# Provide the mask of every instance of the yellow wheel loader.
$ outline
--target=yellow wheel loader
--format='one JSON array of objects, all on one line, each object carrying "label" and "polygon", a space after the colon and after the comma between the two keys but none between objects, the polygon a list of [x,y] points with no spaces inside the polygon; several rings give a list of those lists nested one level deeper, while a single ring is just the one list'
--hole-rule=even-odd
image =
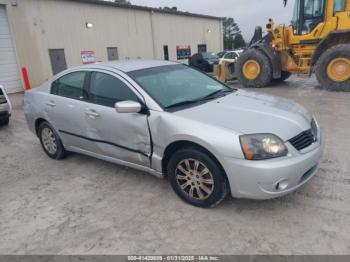
[{"label": "yellow wheel loader", "polygon": [[[272,18],[267,25],[267,35],[263,37],[261,27],[257,27],[253,38],[248,49],[240,57],[236,66],[236,74],[240,82],[246,87],[263,87],[272,82],[284,81],[292,74],[294,73],[300,76],[311,76],[314,72],[321,86],[333,90],[350,91],[350,0],[295,0],[294,13],[291,25],[287,26],[283,25],[276,26]],[[288,0],[284,0],[285,7]]]}]

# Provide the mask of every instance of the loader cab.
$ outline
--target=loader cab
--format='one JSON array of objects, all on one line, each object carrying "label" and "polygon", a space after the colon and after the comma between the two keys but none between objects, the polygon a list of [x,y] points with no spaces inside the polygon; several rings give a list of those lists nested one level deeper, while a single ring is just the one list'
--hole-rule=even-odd
[{"label": "loader cab", "polygon": [[[308,34],[313,31],[314,28],[325,20],[325,16],[326,4],[327,0],[295,0],[294,6],[293,17],[291,22],[293,29],[294,35],[303,35]],[[340,0],[345,1],[346,0]]]}]

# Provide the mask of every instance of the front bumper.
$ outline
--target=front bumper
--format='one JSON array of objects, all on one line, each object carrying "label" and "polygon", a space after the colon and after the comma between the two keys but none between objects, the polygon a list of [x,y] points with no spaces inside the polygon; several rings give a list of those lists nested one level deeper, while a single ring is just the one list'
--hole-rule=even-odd
[{"label": "front bumper", "polygon": [[[269,160],[253,161],[242,159],[225,158],[224,162],[224,166],[230,185],[232,196],[237,198],[258,199],[269,199],[282,196],[292,192],[306,183],[317,173],[319,160],[322,156],[324,148],[324,139],[320,129],[319,134],[318,141],[313,144],[310,149],[302,152],[297,151],[291,144],[287,143],[289,152],[288,156]],[[283,188],[278,188],[281,183],[285,184]]]}]

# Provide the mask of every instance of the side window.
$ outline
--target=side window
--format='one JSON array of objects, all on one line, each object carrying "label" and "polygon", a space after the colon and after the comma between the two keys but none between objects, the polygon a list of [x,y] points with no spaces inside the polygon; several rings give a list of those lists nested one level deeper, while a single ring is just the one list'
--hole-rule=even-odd
[{"label": "side window", "polygon": [[304,4],[305,19],[310,19],[322,16],[323,15],[324,5],[324,1],[320,0],[306,0]]},{"label": "side window", "polygon": [[103,73],[97,72],[93,72],[91,76],[91,83],[89,97],[89,102],[110,107],[114,107],[116,102],[124,101],[129,100],[134,101],[138,101],[137,96],[131,91],[129,87],[116,77]]},{"label": "side window", "polygon": [[74,99],[80,99],[83,95],[83,89],[86,72],[74,72],[63,76],[52,83],[51,89],[51,93],[57,95]]},{"label": "side window", "polygon": [[227,54],[226,57],[228,59],[234,59],[235,58],[235,54],[232,52],[231,52]]},{"label": "side window", "polygon": [[341,12],[345,10],[345,0],[335,0],[334,3],[334,12]]}]

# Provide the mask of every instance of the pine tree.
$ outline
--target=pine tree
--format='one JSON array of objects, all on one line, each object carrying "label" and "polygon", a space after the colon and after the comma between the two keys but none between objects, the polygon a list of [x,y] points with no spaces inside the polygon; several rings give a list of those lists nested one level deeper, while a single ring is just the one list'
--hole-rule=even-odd
[{"label": "pine tree", "polygon": [[114,0],[114,2],[120,4],[124,4],[131,5],[131,2],[126,0]]},{"label": "pine tree", "polygon": [[162,8],[161,6],[160,9],[167,11],[171,11],[175,12],[178,11],[178,10],[176,6],[170,7],[166,6]]},{"label": "pine tree", "polygon": [[236,49],[246,47],[246,43],[241,33],[238,33],[235,37],[233,42],[235,50]]},{"label": "pine tree", "polygon": [[246,45],[244,40],[240,29],[238,24],[235,22],[233,18],[231,18],[225,17],[223,21],[223,26],[224,48],[225,50],[236,49],[242,47]]}]

